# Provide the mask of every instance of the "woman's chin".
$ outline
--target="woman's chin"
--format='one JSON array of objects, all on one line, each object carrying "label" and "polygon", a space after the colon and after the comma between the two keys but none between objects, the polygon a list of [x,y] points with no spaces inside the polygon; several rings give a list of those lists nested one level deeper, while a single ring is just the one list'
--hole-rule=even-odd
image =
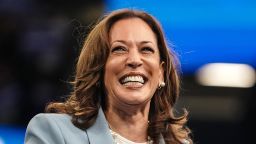
[{"label": "woman's chin", "polygon": [[150,100],[151,97],[149,96],[145,97],[145,95],[137,94],[126,93],[125,97],[120,96],[119,99],[121,101],[125,104],[130,105],[140,105],[140,104],[142,105],[146,103]]}]

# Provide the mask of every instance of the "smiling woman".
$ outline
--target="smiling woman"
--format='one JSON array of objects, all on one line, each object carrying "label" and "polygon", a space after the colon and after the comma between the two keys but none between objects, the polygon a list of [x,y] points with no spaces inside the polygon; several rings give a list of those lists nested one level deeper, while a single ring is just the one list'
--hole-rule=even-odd
[{"label": "smiling woman", "polygon": [[183,116],[176,118],[173,112],[175,104],[179,95],[179,80],[176,65],[176,57],[166,44],[162,29],[157,21],[150,15],[142,11],[123,9],[111,13],[103,18],[91,31],[86,40],[78,60],[73,88],[74,90],[65,102],[52,103],[47,106],[46,111],[58,114],[40,114],[34,117],[30,122],[27,129],[25,141],[26,144],[39,143],[70,143],[83,144],[87,143],[94,144],[139,144],[164,144],[193,143],[189,136],[189,129],[185,127],[187,115],[186,110]]},{"label": "smiling woman", "polygon": [[157,88],[159,83],[163,81],[163,66],[164,62],[160,62],[160,57],[156,39],[155,35],[149,26],[142,20],[138,18],[130,18],[121,20],[120,20],[114,24],[110,30],[110,53],[107,60],[105,68],[105,73],[104,80],[107,92],[110,105],[120,105],[124,104],[127,109],[130,105],[128,104],[140,104],[141,107],[149,106],[151,98],[152,98]]}]

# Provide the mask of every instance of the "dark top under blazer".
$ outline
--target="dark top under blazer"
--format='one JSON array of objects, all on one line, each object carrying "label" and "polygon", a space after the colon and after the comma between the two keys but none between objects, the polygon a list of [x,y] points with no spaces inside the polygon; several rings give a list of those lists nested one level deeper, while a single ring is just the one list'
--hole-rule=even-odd
[{"label": "dark top under blazer", "polygon": [[[75,126],[71,121],[71,116],[64,114],[53,114],[51,113],[39,114],[32,118],[28,125],[25,136],[25,144],[114,144],[113,139],[111,134],[104,114],[101,108],[100,109],[96,121],[91,127],[85,130],[82,130]],[[160,144],[164,144],[165,143],[162,137],[160,139]]]}]

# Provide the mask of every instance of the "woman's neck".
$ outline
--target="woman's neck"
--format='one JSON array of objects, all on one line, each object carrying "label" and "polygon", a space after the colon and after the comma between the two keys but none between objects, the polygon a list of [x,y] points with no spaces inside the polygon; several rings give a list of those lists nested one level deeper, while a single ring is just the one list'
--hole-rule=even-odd
[{"label": "woman's neck", "polygon": [[116,132],[118,133],[122,136],[132,141],[137,142],[144,142],[147,140],[148,134],[147,136],[148,121],[149,105],[147,106],[142,107],[144,108],[134,108],[137,106],[126,108],[122,108],[111,106],[109,107],[105,113],[108,122],[111,129]]}]

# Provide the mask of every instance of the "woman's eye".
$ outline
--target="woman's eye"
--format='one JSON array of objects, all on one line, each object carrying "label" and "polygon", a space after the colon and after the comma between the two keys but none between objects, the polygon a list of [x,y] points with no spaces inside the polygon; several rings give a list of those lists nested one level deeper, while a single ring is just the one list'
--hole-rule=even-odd
[{"label": "woman's eye", "polygon": [[122,52],[126,50],[125,47],[119,46],[115,47],[110,51],[113,52]]},{"label": "woman's eye", "polygon": [[142,50],[144,52],[150,53],[154,53],[154,49],[150,47],[143,47]]}]

